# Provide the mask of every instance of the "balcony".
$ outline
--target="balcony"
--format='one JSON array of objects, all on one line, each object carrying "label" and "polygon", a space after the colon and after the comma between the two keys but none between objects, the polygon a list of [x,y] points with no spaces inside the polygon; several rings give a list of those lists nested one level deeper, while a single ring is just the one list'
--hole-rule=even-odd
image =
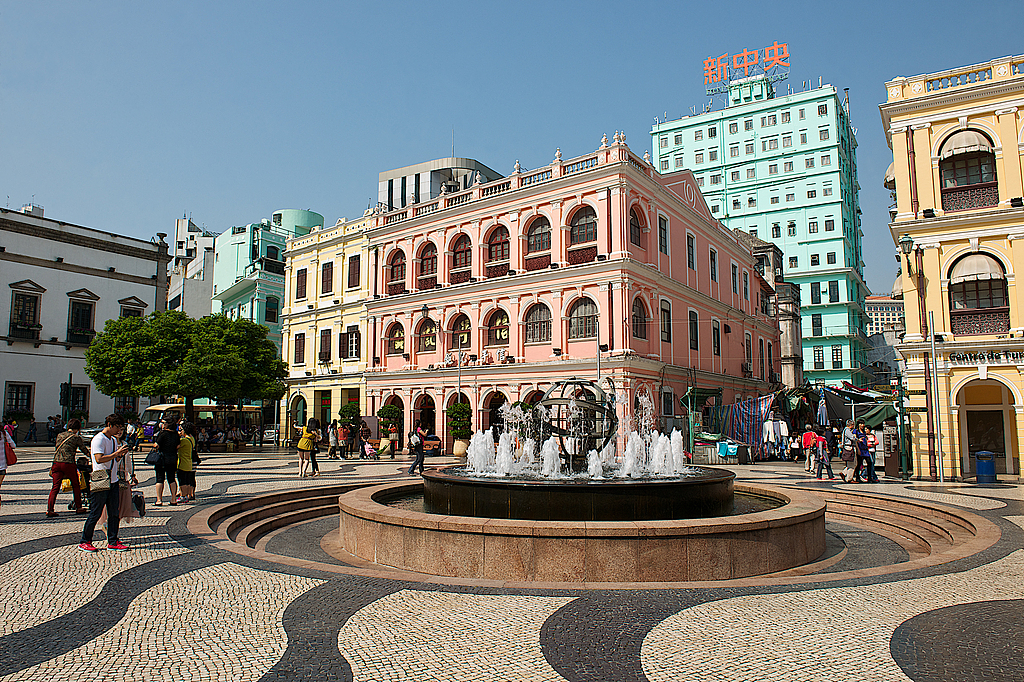
[{"label": "balcony", "polygon": [[67,335],[66,339],[68,343],[75,344],[89,345],[96,333],[96,330],[73,327],[69,327],[67,330]]},{"label": "balcony", "polygon": [[950,312],[951,330],[955,336],[963,336],[993,334],[1004,334],[1009,332],[1009,307],[1001,307],[982,310],[954,311]]},{"label": "balcony", "polygon": [[486,277],[491,278],[503,276],[507,274],[509,270],[509,264],[507,260],[506,262],[497,263],[493,265],[489,264],[486,267]]},{"label": "balcony", "polygon": [[283,276],[285,271],[285,265],[283,262],[262,257],[246,266],[244,273],[244,277],[249,277],[260,272],[265,272]]},{"label": "balcony", "polygon": [[406,293],[406,287],[404,281],[397,281],[395,282],[389,282],[386,287],[386,293],[389,295],[398,295]]},{"label": "balcony", "polygon": [[437,284],[437,275],[429,275],[423,276],[421,275],[417,280],[417,290],[426,290],[435,288]]},{"label": "balcony", "polygon": [[977,184],[965,187],[958,187],[942,189],[942,211],[947,212],[958,211],[979,208],[992,207],[999,204],[997,182],[990,182]]},{"label": "balcony", "polygon": [[320,351],[318,355],[318,362],[325,364],[329,364],[331,360],[331,351]]},{"label": "balcony", "polygon": [[450,272],[450,282],[453,284],[459,284],[471,281],[472,279],[472,274],[471,270],[467,269],[466,270],[454,271]]},{"label": "balcony", "polygon": [[38,340],[42,326],[38,324],[22,324],[11,321],[8,336],[11,338],[29,340]]}]

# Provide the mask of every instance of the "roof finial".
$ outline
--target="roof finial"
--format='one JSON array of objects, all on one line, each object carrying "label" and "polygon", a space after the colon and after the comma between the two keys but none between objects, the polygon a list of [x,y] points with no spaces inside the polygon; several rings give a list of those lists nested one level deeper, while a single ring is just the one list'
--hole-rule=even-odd
[{"label": "roof finial", "polygon": [[519,173],[521,173],[521,167],[519,161],[520,160],[516,160],[514,167],[514,172],[518,174]]},{"label": "roof finial", "polygon": [[602,149],[607,147],[608,145],[608,138],[606,134],[603,134],[601,140],[601,147]]}]

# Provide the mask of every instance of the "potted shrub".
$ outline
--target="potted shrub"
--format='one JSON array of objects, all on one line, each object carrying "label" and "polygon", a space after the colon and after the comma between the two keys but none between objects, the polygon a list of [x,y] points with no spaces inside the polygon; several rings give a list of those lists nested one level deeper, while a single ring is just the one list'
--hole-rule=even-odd
[{"label": "potted shrub", "polygon": [[464,457],[469,445],[469,439],[472,435],[471,422],[472,409],[469,404],[459,402],[448,407],[446,411],[449,432],[454,440],[453,447],[453,455],[457,457]]},{"label": "potted shrub", "polygon": [[[402,419],[402,410],[394,405],[384,405],[377,411],[377,415],[380,420],[381,439],[387,438],[393,441],[399,440],[399,429]],[[396,448],[396,444],[392,442],[392,448]]]}]

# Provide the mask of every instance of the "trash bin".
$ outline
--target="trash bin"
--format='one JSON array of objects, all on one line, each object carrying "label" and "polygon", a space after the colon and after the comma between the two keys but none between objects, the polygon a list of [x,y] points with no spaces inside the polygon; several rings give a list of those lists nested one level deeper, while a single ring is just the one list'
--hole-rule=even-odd
[{"label": "trash bin", "polygon": [[994,453],[989,451],[979,451],[975,453],[976,463],[976,481],[978,484],[989,483],[996,483],[997,481],[995,470],[995,464]]}]

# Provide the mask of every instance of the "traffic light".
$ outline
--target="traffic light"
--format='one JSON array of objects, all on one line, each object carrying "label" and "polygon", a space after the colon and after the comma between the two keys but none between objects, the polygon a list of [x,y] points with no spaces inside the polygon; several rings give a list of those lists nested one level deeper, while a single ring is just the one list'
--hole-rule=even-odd
[{"label": "traffic light", "polygon": [[60,386],[60,393],[59,402],[60,406],[65,407],[69,406],[70,400],[70,384],[66,383],[62,383]]}]

